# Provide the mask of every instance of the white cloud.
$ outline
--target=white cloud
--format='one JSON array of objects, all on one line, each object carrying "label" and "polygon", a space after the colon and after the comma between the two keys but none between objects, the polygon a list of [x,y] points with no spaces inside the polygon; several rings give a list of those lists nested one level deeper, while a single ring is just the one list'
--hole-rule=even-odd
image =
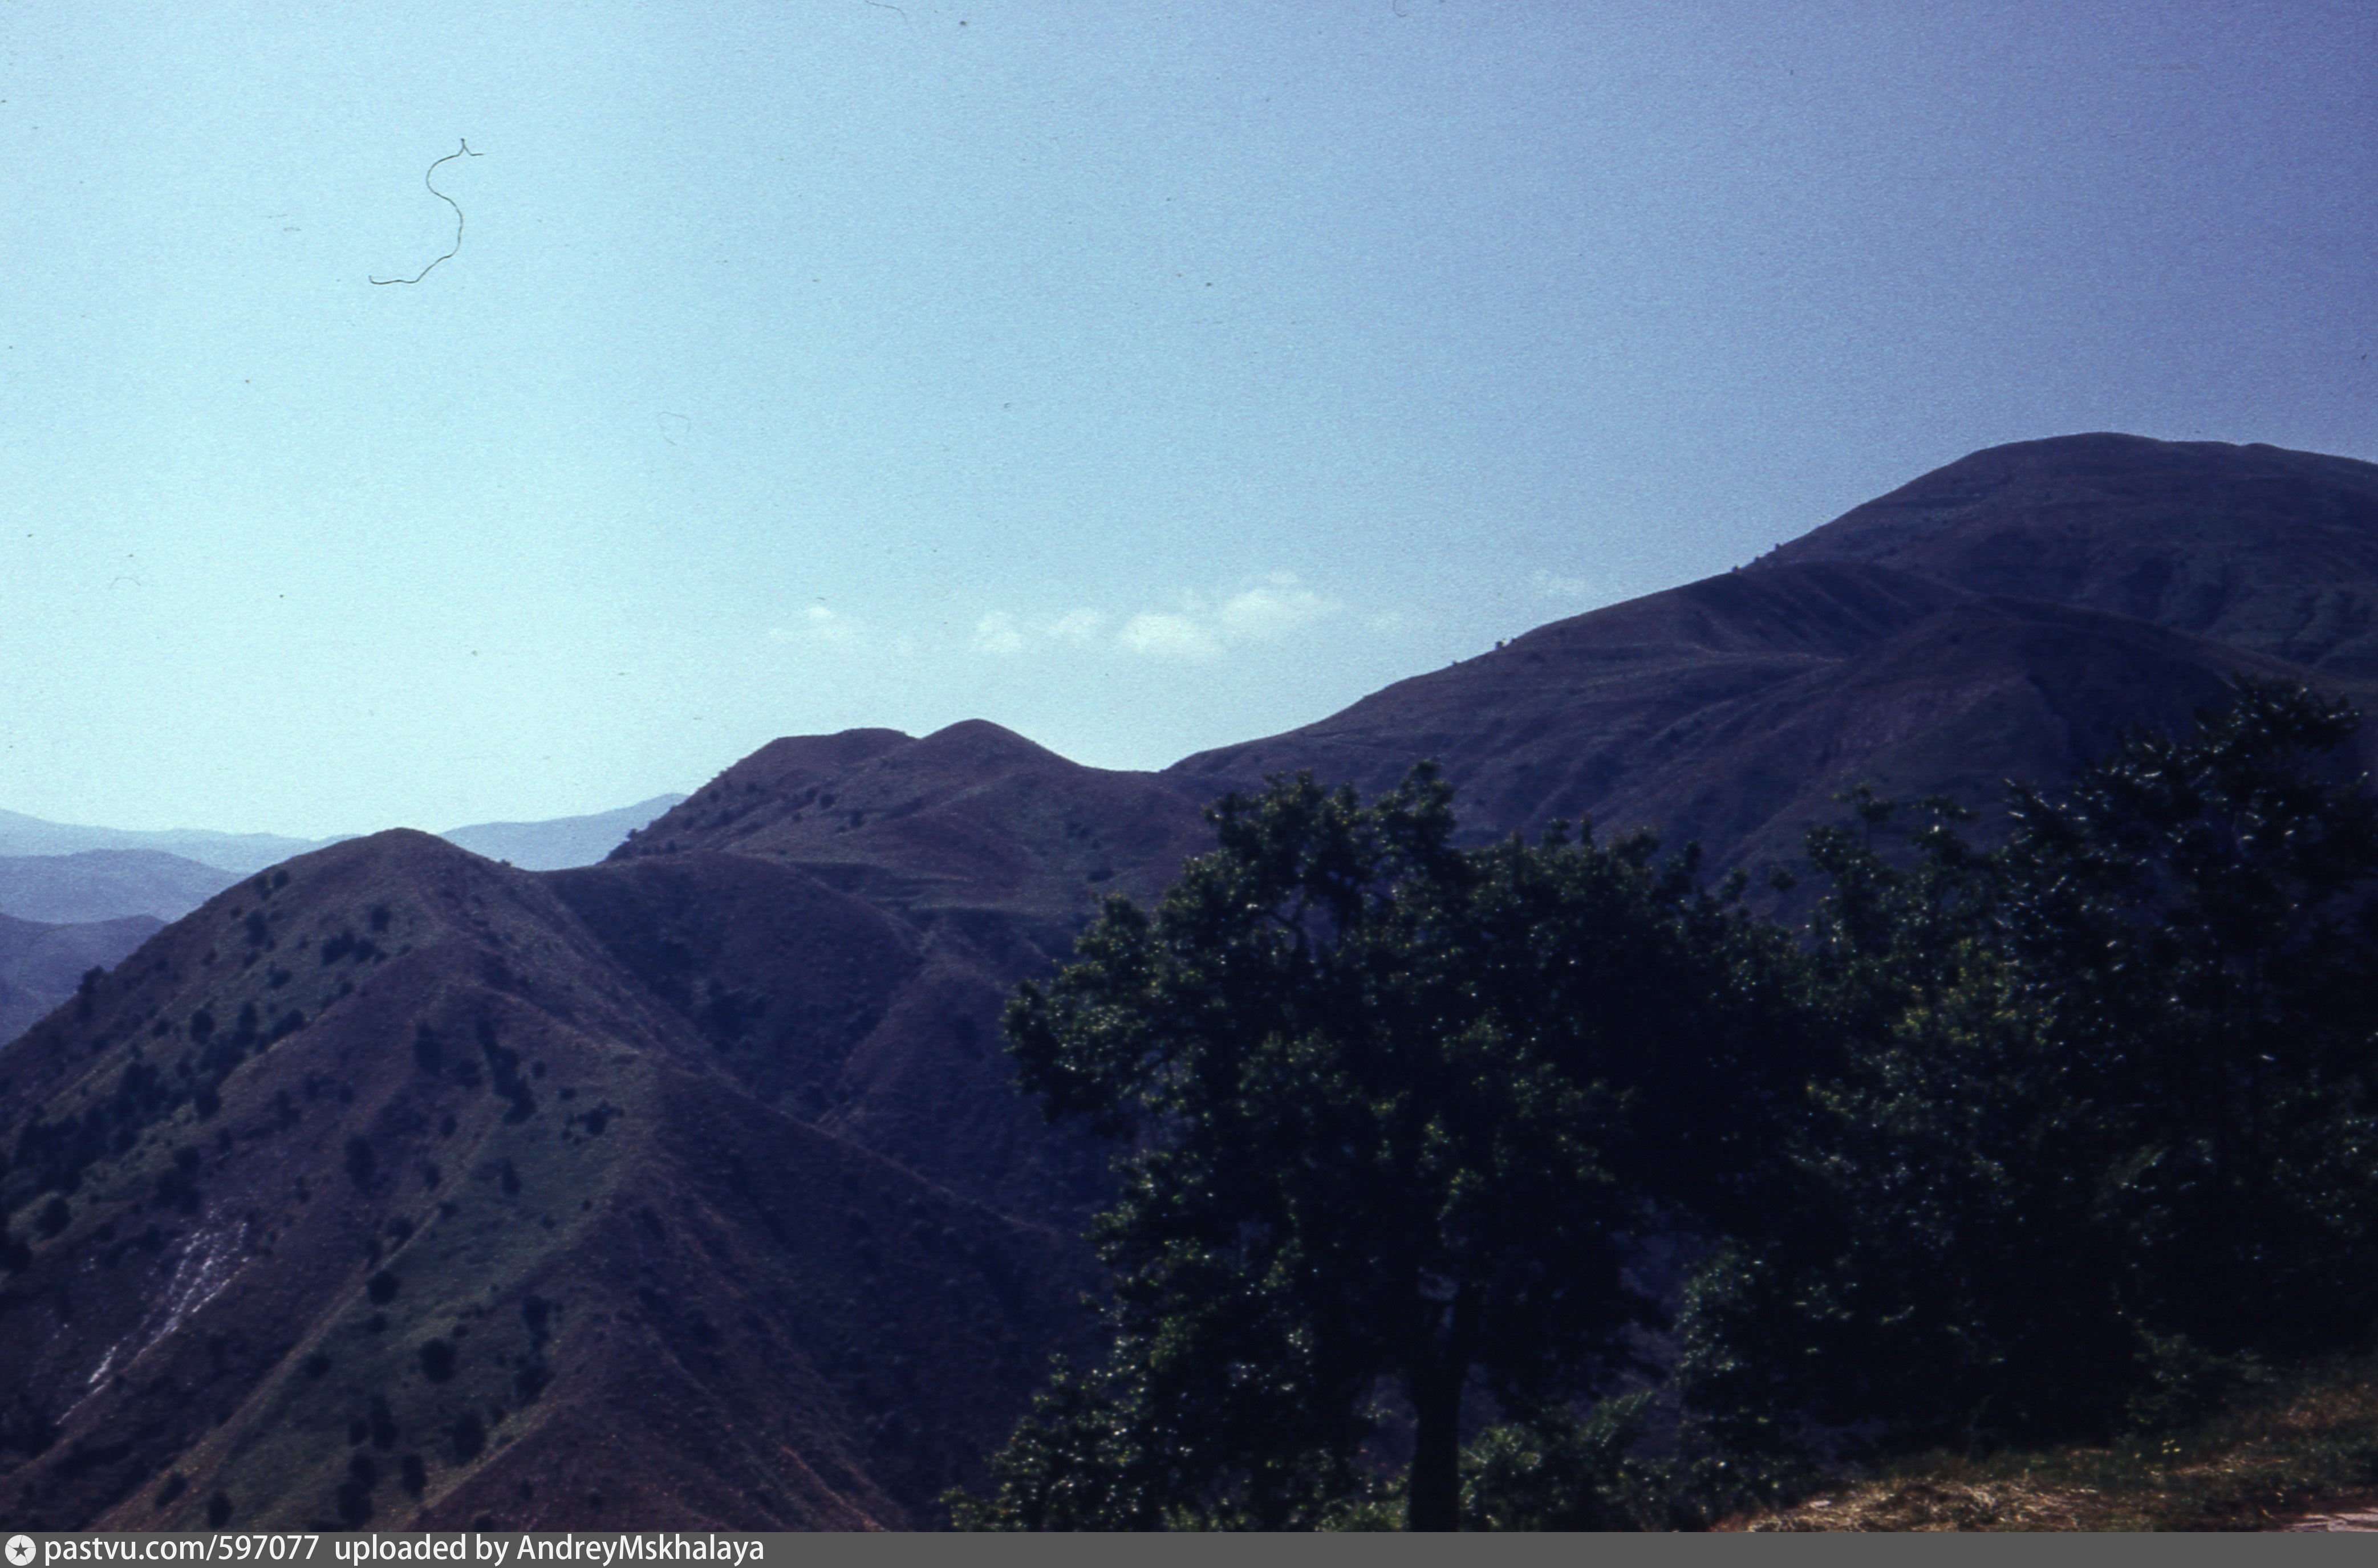
[{"label": "white cloud", "polygon": [[1276,641],[1335,612],[1337,604],[1301,585],[1293,574],[1280,574],[1224,602],[1215,617],[1224,637],[1231,640]]},{"label": "white cloud", "polygon": [[1118,640],[1129,650],[1151,658],[1205,660],[1218,656],[1223,650],[1223,640],[1193,616],[1185,614],[1148,612],[1133,616],[1118,632]]},{"label": "white cloud", "polygon": [[1543,597],[1571,603],[1587,603],[1598,597],[1595,585],[1585,580],[1555,574],[1539,569],[1532,575],[1532,584]]},{"label": "white cloud", "polygon": [[1027,640],[1015,616],[1007,613],[995,611],[983,616],[977,624],[972,643],[975,652],[1001,656],[1013,656],[1024,652]]},{"label": "white cloud", "polygon": [[1078,646],[1086,645],[1094,640],[1106,624],[1108,617],[1104,613],[1090,608],[1078,608],[1060,616],[1047,628],[1046,635],[1052,640]]},{"label": "white cloud", "polygon": [[1240,643],[1279,641],[1339,612],[1339,603],[1303,586],[1294,574],[1279,573],[1239,592],[1215,606],[1195,592],[1183,594],[1179,611],[1141,613],[1125,623],[1116,637],[1119,643],[1130,651],[1152,657],[1209,659]]},{"label": "white cloud", "polygon": [[1027,621],[1006,611],[991,611],[978,620],[970,644],[975,652],[1010,658],[1024,653],[1037,641],[1056,642],[1082,648],[1093,642],[1110,620],[1102,611],[1080,607],[1054,618]]},{"label": "white cloud", "polygon": [[[1208,661],[1241,644],[1279,642],[1339,612],[1339,603],[1304,586],[1294,574],[1279,573],[1253,584],[1217,604],[1197,592],[1183,592],[1173,609],[1142,611],[1123,620],[1111,633],[1113,646],[1149,658],[1177,661]],[[1022,654],[1039,643],[1087,649],[1107,637],[1114,617],[1096,608],[1079,607],[1051,618],[1027,620],[1003,611],[987,613],[976,623],[971,644],[976,652],[1005,657]]]},{"label": "white cloud", "polygon": [[791,627],[772,627],[767,635],[771,640],[836,646],[847,645],[858,638],[860,628],[856,622],[821,604],[808,606],[798,623]]}]

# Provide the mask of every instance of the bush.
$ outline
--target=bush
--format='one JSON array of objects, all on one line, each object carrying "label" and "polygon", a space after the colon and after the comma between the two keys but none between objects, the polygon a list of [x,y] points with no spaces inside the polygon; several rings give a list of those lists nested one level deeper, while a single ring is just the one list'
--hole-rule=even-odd
[{"label": "bush", "polygon": [[[2139,734],[2057,797],[2018,789],[2006,846],[1978,855],[1940,816],[1915,834],[1915,864],[1894,867],[1854,833],[1819,834],[1814,857],[1833,886],[1817,918],[1812,978],[1849,1049],[1801,1126],[1798,1162],[1815,1179],[1711,1260],[1689,1299],[1685,1380],[1698,1400],[1745,1432],[1784,1430],[1795,1415],[1941,1443],[2083,1436],[2184,1419],[2259,1375],[2263,1363],[2350,1347],[2378,1317],[2378,804],[2336,757],[2357,716],[2300,690],[2248,684],[2185,739]],[[1890,808],[1864,801],[1870,825],[1889,820]]]}]

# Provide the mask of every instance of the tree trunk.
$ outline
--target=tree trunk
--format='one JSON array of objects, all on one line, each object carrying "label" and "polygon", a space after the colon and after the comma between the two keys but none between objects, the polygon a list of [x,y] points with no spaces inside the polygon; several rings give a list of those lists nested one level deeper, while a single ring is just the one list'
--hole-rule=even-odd
[{"label": "tree trunk", "polygon": [[1450,1359],[1413,1379],[1411,1391],[1417,1419],[1415,1453],[1409,1475],[1407,1527],[1412,1531],[1453,1531],[1459,1527],[1459,1415],[1467,1365]]}]

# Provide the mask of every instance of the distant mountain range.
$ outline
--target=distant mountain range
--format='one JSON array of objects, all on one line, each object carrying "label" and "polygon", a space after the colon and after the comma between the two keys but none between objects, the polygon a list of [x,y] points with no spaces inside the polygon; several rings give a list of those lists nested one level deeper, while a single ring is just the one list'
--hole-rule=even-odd
[{"label": "distant mountain range", "polygon": [[1139,774],[1085,769],[988,723],[918,738],[882,729],[773,741],[631,835],[601,863],[538,872],[404,831],[317,848],[213,894],[0,1052],[0,1204],[17,1253],[0,1288],[0,1514],[19,1528],[924,1526],[1025,1406],[1051,1351],[1088,1348],[1091,1324],[1075,1302],[1098,1277],[1078,1230],[1106,1190],[1100,1151],[1008,1091],[997,1021],[1015,980],[1049,971],[1106,894],[1150,898],[1210,837],[1198,808],[1216,792],[1300,767],[1376,789],[1435,757],[1473,834],[1534,830],[1556,816],[1700,839],[1716,865],[1783,862],[1852,783],[1989,803],[2008,775],[2054,780],[2133,722],[2178,723],[2241,669],[2365,695],[2378,591],[2378,467],[2276,449],[2085,436],[1991,449],[1924,477],[1737,571],[1535,629],[1481,657],[1402,682],[1313,724]]},{"label": "distant mountain range", "polygon": [[[67,998],[86,968],[117,963],[166,921],[177,919],[252,871],[330,843],[192,831],[141,832],[51,823],[15,813],[0,813],[0,916],[12,918],[0,931],[0,1041],[5,1041]],[[477,854],[531,869],[554,869],[599,861],[636,829],[686,797],[672,794],[605,813],[527,823],[490,823],[455,829],[441,836]],[[69,971],[52,960],[67,952],[79,960]],[[25,845],[52,846],[18,854]]]},{"label": "distant mountain range", "polygon": [[598,814],[526,822],[491,822],[447,830],[438,836],[476,854],[529,870],[551,870],[600,862],[628,836],[687,797],[674,792]]},{"label": "distant mountain range", "polygon": [[160,851],[138,849],[91,849],[66,855],[0,857],[0,914],[50,923],[92,922],[142,914],[162,921],[177,918],[239,880],[241,873]]},{"label": "distant mountain range", "polygon": [[0,811],[0,857],[43,857],[73,856],[94,851],[139,851],[170,856],[239,875],[262,869],[290,856],[318,847],[320,842],[261,833],[232,833],[200,830],[134,831],[55,823],[9,811]]},{"label": "distant mountain range", "polygon": [[[105,854],[118,859],[84,861],[90,869],[129,878],[145,865],[166,877],[186,877],[187,873],[166,867],[167,858],[232,874],[216,886],[342,839],[306,840],[264,833],[231,833],[202,830],[136,831],[55,823],[13,812],[0,811],[0,862],[23,858],[60,859]],[[599,861],[630,832],[686,797],[669,794],[597,814],[525,822],[489,822],[451,829],[439,835],[476,853],[531,869],[554,869]],[[23,914],[5,901],[14,895],[0,890],[0,912]],[[71,880],[71,871],[55,872],[61,887]],[[195,898],[177,914],[196,905]]]},{"label": "distant mountain range", "polygon": [[[165,922],[152,916],[138,914],[118,918],[67,924],[45,924],[0,916],[0,1042],[11,1039],[75,995],[81,977],[93,968],[114,964],[161,929]],[[0,1096],[0,1115],[7,1114],[7,1101]]]}]

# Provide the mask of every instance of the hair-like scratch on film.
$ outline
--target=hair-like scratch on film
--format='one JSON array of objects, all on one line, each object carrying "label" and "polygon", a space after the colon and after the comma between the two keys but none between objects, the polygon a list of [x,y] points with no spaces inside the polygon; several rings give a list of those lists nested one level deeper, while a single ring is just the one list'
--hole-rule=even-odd
[{"label": "hair-like scratch on film", "polygon": [[435,186],[432,178],[437,167],[460,156],[483,157],[467,147],[467,139],[462,139],[457,152],[435,161],[425,173],[424,183],[431,194],[453,209],[456,216],[456,232],[454,245],[445,253],[433,260],[413,278],[388,278],[369,277],[367,281],[376,285],[417,283],[440,263],[459,251],[464,226],[464,217],[458,204]]}]

